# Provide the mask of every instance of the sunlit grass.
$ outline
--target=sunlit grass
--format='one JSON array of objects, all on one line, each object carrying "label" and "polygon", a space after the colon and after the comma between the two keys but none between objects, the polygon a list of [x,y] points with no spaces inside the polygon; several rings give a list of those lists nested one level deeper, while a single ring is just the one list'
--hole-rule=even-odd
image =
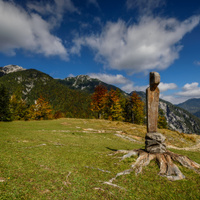
[{"label": "sunlit grass", "polygon": [[[135,157],[120,161],[119,155],[108,155],[118,149],[136,149],[144,147],[145,126],[140,126],[127,123],[117,122],[112,122],[104,120],[68,119],[61,119],[49,121],[34,121],[26,122],[20,121],[4,123],[0,123],[0,199],[102,199],[200,199],[200,176],[192,171],[179,166],[181,170],[187,178],[183,180],[175,182],[171,182],[164,178],[157,175],[159,171],[157,163],[153,162],[143,170],[142,174],[135,176],[134,172],[129,175],[119,177],[114,183],[126,189],[124,190],[103,184],[103,182],[108,180],[113,177],[119,172],[129,168],[131,163],[135,161]],[[181,151],[175,150],[173,151],[188,156],[200,164],[200,152]],[[173,145],[181,146],[183,141],[178,133],[170,132],[175,134],[168,137],[177,142]],[[116,133],[127,135],[136,139],[139,142],[134,142],[115,136]],[[167,136],[168,130],[162,130]],[[192,141],[188,139],[188,144],[191,145]],[[186,141],[188,138],[182,138]]]}]

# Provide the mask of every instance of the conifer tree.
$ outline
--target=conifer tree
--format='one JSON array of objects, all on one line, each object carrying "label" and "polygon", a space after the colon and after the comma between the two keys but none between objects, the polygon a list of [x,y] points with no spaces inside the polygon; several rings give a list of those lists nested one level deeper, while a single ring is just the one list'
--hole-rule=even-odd
[{"label": "conifer tree", "polygon": [[11,114],[9,106],[9,99],[10,99],[8,91],[4,85],[0,85],[0,121],[11,121]]}]

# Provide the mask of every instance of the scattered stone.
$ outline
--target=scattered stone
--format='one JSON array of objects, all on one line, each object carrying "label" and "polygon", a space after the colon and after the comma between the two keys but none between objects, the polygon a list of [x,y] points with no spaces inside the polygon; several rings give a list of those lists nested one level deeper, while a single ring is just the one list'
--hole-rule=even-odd
[{"label": "scattered stone", "polygon": [[5,180],[5,178],[1,177],[0,178],[0,182],[4,182]]},{"label": "scattered stone", "polygon": [[119,134],[115,134],[115,135],[124,139],[126,139],[132,142],[134,142],[141,143],[141,142],[134,139],[128,136],[123,135]]}]

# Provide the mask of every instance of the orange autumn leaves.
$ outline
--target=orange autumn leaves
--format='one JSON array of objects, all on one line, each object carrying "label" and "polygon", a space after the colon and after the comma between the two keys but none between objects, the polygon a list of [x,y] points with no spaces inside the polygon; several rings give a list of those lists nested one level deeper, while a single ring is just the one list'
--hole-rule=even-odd
[{"label": "orange autumn leaves", "polygon": [[111,120],[124,121],[133,122],[139,124],[143,124],[145,115],[144,112],[144,104],[141,100],[139,96],[134,92],[130,97],[123,95],[118,89],[116,90],[111,89],[109,92],[104,85],[98,85],[95,89],[95,91],[92,96],[91,109],[93,111],[98,114],[98,118],[108,119]]}]

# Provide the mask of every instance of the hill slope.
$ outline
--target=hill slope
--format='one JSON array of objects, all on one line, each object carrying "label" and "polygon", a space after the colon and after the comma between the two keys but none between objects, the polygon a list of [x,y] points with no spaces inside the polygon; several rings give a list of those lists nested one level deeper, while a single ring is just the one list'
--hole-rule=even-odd
[{"label": "hill slope", "polygon": [[52,105],[55,111],[61,111],[68,114],[66,116],[81,117],[88,117],[92,114],[89,108],[90,104],[90,99],[89,95],[83,92],[78,91],[70,89],[66,86],[60,83],[47,74],[41,72],[34,69],[29,69],[27,70],[19,71],[7,74],[1,77],[0,78],[0,84],[5,84],[8,89],[11,95],[14,94],[26,100],[29,104],[33,104],[35,100],[42,96]]}]

